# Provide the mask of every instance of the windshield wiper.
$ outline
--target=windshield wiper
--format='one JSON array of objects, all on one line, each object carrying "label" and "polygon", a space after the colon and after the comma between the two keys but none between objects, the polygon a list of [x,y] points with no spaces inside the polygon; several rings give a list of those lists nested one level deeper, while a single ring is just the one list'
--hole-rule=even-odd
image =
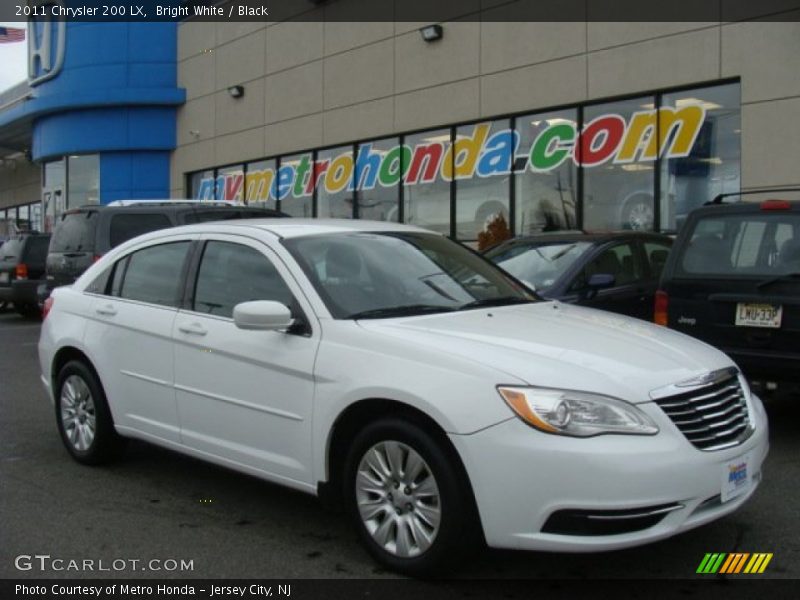
[{"label": "windshield wiper", "polygon": [[457,310],[467,310],[475,308],[509,305],[529,303],[534,302],[534,300],[517,296],[503,296],[501,297],[480,299],[461,305]]},{"label": "windshield wiper", "polygon": [[781,281],[790,281],[800,279],[800,272],[796,272],[792,273],[788,273],[777,276],[763,281],[756,286],[757,290],[762,288]]},{"label": "windshield wiper", "polygon": [[373,319],[388,318],[402,316],[409,316],[440,312],[451,312],[457,309],[451,307],[438,305],[418,304],[408,305],[389,307],[367,310],[348,315],[344,318],[353,320],[364,319]]}]

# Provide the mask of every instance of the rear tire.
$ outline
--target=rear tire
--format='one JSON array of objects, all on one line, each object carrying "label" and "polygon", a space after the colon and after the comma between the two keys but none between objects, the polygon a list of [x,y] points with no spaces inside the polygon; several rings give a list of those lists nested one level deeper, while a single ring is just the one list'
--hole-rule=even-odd
[{"label": "rear tire", "polygon": [[110,462],[118,458],[124,449],[126,440],[117,434],[104,392],[96,375],[85,363],[76,360],[66,363],[58,375],[55,388],[55,408],[57,425],[63,442],[67,450],[76,461],[89,465],[96,465]]},{"label": "rear tire", "polygon": [[356,437],[346,460],[343,480],[346,509],[353,521],[366,548],[377,561],[395,571],[414,576],[440,574],[470,551],[479,547],[478,527],[470,488],[452,451],[422,426],[405,419],[393,418],[376,421],[366,426]]}]

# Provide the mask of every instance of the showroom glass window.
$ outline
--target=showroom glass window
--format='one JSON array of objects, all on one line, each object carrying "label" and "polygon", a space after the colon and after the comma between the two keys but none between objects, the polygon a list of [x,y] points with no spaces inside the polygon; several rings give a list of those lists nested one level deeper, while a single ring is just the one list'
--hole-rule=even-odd
[{"label": "showroom glass window", "polygon": [[545,231],[575,229],[577,225],[578,169],[572,157],[570,148],[574,141],[578,117],[576,108],[559,111],[533,114],[516,117],[516,130],[519,136],[519,148],[515,162],[515,234],[522,235]]},{"label": "showroom glass window", "polygon": [[53,225],[57,216],[61,214],[65,208],[66,196],[66,159],[55,160],[44,164],[44,178],[42,195],[43,207],[43,231],[48,232],[52,231]]},{"label": "showroom glass window", "polygon": [[191,198],[201,200],[214,200],[214,171],[209,169],[204,171],[193,173],[190,177],[189,185]]},{"label": "showroom glass window", "polygon": [[99,204],[99,180],[100,164],[99,155],[74,155],[68,157],[67,170],[67,191],[68,195],[67,208],[73,208],[89,204]]},{"label": "showroom glass window", "polygon": [[279,203],[279,210],[293,217],[308,218],[313,217],[313,188],[309,184],[311,180],[313,164],[313,154],[311,152],[281,157],[277,174],[276,190]]},{"label": "showroom glass window", "polygon": [[[450,235],[450,212],[451,182],[443,177],[443,171],[448,173],[452,172],[451,133],[451,129],[440,129],[404,137],[404,148],[398,147],[390,151],[383,161],[382,173],[388,185],[398,179],[401,171],[405,172],[403,193],[404,207],[404,222]],[[400,165],[401,158],[404,164]]]},{"label": "showroom glass window", "polygon": [[271,209],[277,209],[276,188],[276,159],[264,160],[246,164],[245,187],[245,200],[248,205],[263,207]]},{"label": "showroom glass window", "polygon": [[370,142],[359,145],[355,166],[355,178],[356,196],[358,204],[358,216],[362,219],[397,222],[399,217],[399,181],[395,181],[388,172],[384,171],[384,178],[379,177],[383,158],[394,148],[399,147],[399,138],[393,137]]},{"label": "showroom glass window", "polygon": [[26,231],[30,231],[33,229],[31,225],[30,205],[22,205],[18,207],[17,225],[20,230]]},{"label": "showroom glass window", "polygon": [[[610,103],[590,105],[584,109],[584,127],[579,143],[583,149],[582,161],[584,182],[583,193],[583,228],[589,230],[652,230],[654,225],[655,160],[636,160],[641,154],[631,161],[622,162],[618,156],[624,145],[627,124],[635,112],[652,111],[655,107],[655,99],[652,95]],[[651,130],[648,135],[656,135]]]},{"label": "showroom glass window", "polygon": [[740,140],[741,136],[740,85],[735,83],[726,85],[695,89],[662,95],[662,106],[679,110],[690,105],[701,105],[705,112],[705,118],[688,156],[662,160],[660,172],[661,229],[673,232],[681,225],[689,211],[711,200],[719,193],[736,192],[740,191]]},{"label": "showroom glass window", "polygon": [[317,217],[322,218],[353,218],[353,191],[352,187],[354,174],[353,147],[349,145],[322,150],[317,153],[313,176],[314,177],[317,196]]},{"label": "showroom glass window", "polygon": [[509,118],[463,126],[456,128],[453,162],[456,184],[455,209],[456,213],[455,230],[456,240],[472,241],[478,239],[478,234],[486,229],[493,221],[497,220],[496,226],[509,227],[510,176],[515,144],[515,133],[511,130]]},{"label": "showroom glass window", "polygon": [[245,185],[243,165],[237,165],[218,169],[215,186],[215,196],[217,200],[223,200],[241,203],[244,198]]}]

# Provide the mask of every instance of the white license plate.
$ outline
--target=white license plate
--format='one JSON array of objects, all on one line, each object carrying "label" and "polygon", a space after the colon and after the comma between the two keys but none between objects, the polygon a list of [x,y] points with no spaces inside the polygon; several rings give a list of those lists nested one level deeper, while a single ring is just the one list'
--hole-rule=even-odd
[{"label": "white license plate", "polygon": [[737,303],[735,326],[743,326],[769,328],[780,328],[782,317],[782,306],[778,305],[754,303]]},{"label": "white license plate", "polygon": [[9,274],[6,272],[2,272],[4,273],[0,273],[0,283],[7,283],[9,280]]},{"label": "white license plate", "polygon": [[752,474],[750,471],[750,460],[748,454],[727,462],[723,467],[721,478],[721,499],[723,503],[746,492],[751,487]]}]

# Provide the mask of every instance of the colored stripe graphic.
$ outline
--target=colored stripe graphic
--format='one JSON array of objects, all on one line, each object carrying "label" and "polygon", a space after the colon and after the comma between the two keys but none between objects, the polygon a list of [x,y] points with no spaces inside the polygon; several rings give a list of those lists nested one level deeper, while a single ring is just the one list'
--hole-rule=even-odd
[{"label": "colored stripe graphic", "polygon": [[732,553],[728,555],[728,559],[719,571],[720,573],[729,574],[739,573],[744,566],[747,559],[750,555],[749,553]]},{"label": "colored stripe graphic", "polygon": [[707,553],[697,569],[696,573],[709,574],[713,574],[717,572],[726,556],[726,553]]},{"label": "colored stripe graphic", "polygon": [[765,572],[766,567],[771,560],[773,555],[772,553],[755,553],[745,568],[744,573],[748,573],[753,574]]}]

